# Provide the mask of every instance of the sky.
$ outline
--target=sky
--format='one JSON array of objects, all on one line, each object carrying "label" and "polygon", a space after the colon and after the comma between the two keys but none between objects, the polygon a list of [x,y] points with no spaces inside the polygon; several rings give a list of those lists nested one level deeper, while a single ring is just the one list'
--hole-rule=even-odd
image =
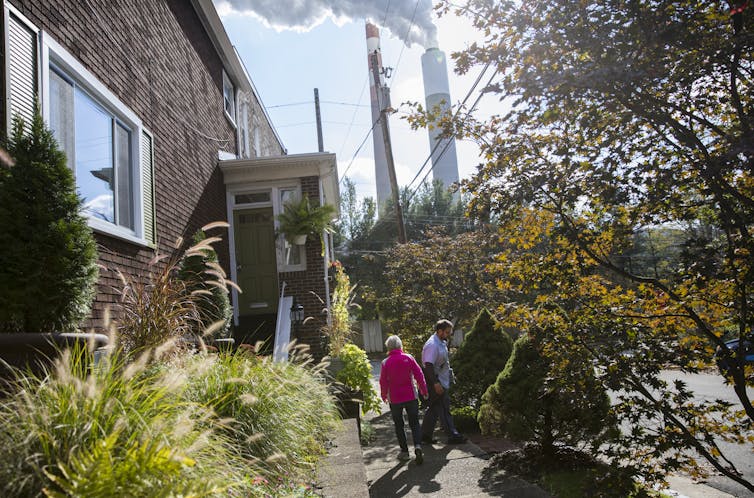
[{"label": "sky", "polygon": [[[392,107],[399,111],[390,116],[390,131],[397,179],[400,186],[409,185],[429,155],[430,147],[426,129],[412,131],[404,118],[407,110],[403,102],[424,102],[420,57],[426,49],[421,44],[436,45],[447,54],[451,101],[457,103],[464,99],[482,70],[479,66],[462,77],[454,73],[450,52],[461,50],[482,37],[467,20],[450,14],[437,19],[428,0],[231,0],[213,0],[226,30],[248,71],[276,130],[289,154],[316,152],[318,148],[315,118],[314,89],[318,87],[323,131],[324,151],[336,153],[339,177],[346,175],[355,183],[359,197],[375,196],[372,128],[365,29],[366,18],[380,27],[383,66],[393,68],[387,83],[390,87]],[[475,145],[469,142],[456,142],[460,178],[467,178],[475,171],[479,154]],[[479,113],[488,114],[498,106],[493,96],[486,96],[479,103]],[[480,84],[467,102],[472,104],[484,83]],[[427,166],[413,185],[417,184],[428,170]],[[487,73],[481,82],[486,82],[491,73]]]}]

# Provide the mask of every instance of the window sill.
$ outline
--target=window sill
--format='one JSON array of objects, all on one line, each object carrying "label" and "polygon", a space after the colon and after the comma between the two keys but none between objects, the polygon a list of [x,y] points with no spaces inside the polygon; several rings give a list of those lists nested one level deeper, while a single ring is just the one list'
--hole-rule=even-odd
[{"label": "window sill", "polygon": [[108,236],[146,248],[154,248],[154,245],[146,240],[138,237],[132,232],[103,221],[93,218],[88,218],[88,224],[95,233]]}]

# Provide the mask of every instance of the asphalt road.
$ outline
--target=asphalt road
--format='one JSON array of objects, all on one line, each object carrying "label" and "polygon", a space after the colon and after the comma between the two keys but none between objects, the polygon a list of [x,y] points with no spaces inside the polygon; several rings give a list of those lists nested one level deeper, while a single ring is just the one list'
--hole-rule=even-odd
[{"label": "asphalt road", "polygon": [[[672,380],[679,379],[684,381],[696,395],[697,399],[706,399],[710,400],[721,399],[729,401],[739,406],[741,405],[731,386],[724,384],[722,376],[715,374],[685,374],[679,371],[664,371],[662,377],[666,380]],[[720,443],[721,449],[724,455],[728,457],[749,482],[754,482],[754,454],[750,445],[741,446],[727,443]],[[754,497],[754,494],[742,486],[726,477],[717,475],[711,475],[706,482],[707,485],[738,497]],[[754,389],[748,388],[749,398],[754,400]]]}]

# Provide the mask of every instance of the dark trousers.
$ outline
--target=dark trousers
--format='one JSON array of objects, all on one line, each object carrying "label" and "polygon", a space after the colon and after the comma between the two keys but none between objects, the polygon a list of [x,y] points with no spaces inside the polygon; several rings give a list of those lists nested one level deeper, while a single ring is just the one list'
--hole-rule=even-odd
[{"label": "dark trousers", "polygon": [[402,451],[408,451],[407,440],[404,425],[403,410],[405,410],[408,417],[409,425],[411,429],[414,446],[420,446],[421,442],[421,432],[419,422],[419,411],[418,400],[414,399],[403,403],[390,404],[391,413],[395,427],[396,434],[400,447]]},{"label": "dark trousers", "polygon": [[421,432],[423,437],[428,440],[432,438],[433,432],[438,419],[440,420],[442,426],[448,437],[458,434],[453,422],[450,412],[450,402],[448,390],[444,390],[443,394],[438,395],[431,386],[428,393],[430,394],[427,409],[424,415]]}]

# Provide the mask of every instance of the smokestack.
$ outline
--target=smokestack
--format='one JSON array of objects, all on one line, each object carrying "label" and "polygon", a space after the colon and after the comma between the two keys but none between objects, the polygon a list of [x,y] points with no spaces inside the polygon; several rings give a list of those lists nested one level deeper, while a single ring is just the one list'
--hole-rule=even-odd
[{"label": "smokestack", "polygon": [[[387,88],[384,84],[384,78],[380,47],[379,30],[376,25],[366,22],[367,60],[369,72],[372,123],[376,123],[380,117],[381,109],[389,107],[389,93]],[[387,162],[383,132],[381,126],[375,125],[372,132],[373,140],[374,158],[378,215],[383,211],[392,194]],[[374,80],[371,76],[372,70],[370,59],[375,52],[377,53],[378,66],[380,77],[380,88],[376,88]]]},{"label": "smokestack", "polygon": [[[449,86],[445,53],[434,47],[427,49],[421,58],[425,95],[425,101],[428,111],[438,106],[444,111],[450,111],[450,101]],[[455,141],[454,137],[440,139],[441,130],[436,127],[428,130],[432,164],[433,179],[442,181],[446,189],[459,180]]]}]

